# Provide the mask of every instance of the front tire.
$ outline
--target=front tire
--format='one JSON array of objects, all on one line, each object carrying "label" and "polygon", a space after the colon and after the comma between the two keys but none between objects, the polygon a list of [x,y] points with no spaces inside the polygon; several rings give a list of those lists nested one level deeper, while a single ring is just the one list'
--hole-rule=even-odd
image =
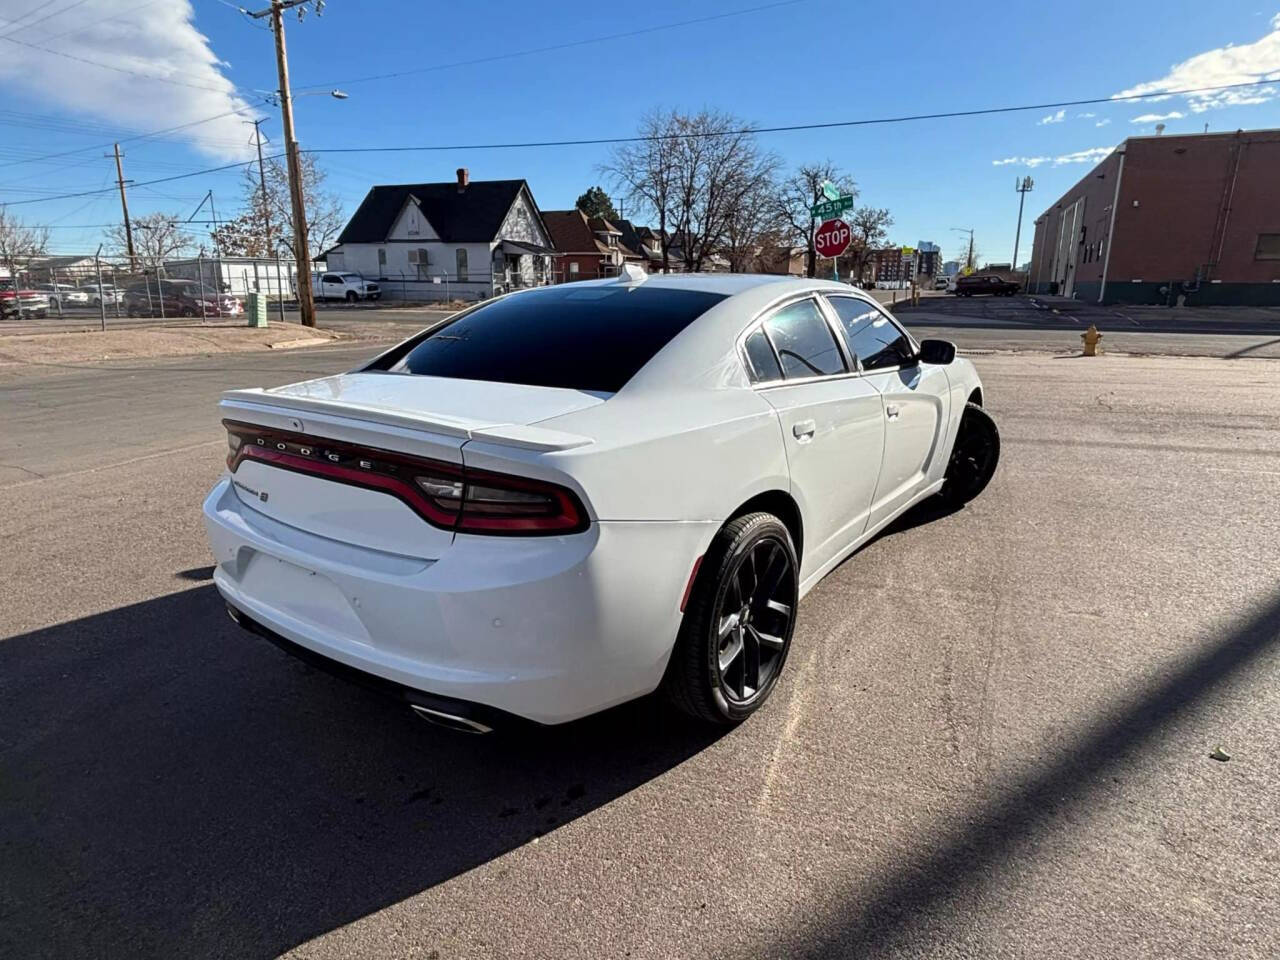
[{"label": "front tire", "polygon": [[758,512],[735,518],[719,531],[703,559],[663,683],[664,694],[680,710],[700,720],[722,726],[737,724],[756,711],[772,693],[789,652],[794,626],[799,583],[796,552],[787,528],[772,514]]},{"label": "front tire", "polygon": [[352,304],[356,303],[359,298],[357,293],[354,291],[348,291],[345,298],[347,302]]},{"label": "front tire", "polygon": [[963,413],[940,494],[947,502],[958,507],[976,498],[989,483],[998,465],[1000,446],[998,429],[993,418],[981,407],[969,401]]}]

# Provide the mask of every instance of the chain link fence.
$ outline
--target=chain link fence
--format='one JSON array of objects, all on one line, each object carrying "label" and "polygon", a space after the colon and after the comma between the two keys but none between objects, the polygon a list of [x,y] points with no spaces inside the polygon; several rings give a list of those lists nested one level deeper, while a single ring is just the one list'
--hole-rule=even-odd
[{"label": "chain link fence", "polygon": [[119,257],[88,254],[53,256],[7,257],[0,261],[0,320],[87,322],[96,319],[104,329],[109,322],[153,318],[173,321],[242,322],[249,295],[255,292],[267,297],[273,310],[278,309],[282,321],[286,305],[296,304],[298,279],[295,262],[281,258],[230,258],[217,256],[174,259],[155,264]]}]

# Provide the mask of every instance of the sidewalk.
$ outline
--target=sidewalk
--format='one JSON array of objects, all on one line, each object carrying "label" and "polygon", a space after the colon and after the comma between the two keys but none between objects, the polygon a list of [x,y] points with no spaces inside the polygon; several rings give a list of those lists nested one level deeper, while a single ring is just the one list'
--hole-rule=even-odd
[{"label": "sidewalk", "polygon": [[35,363],[62,364],[104,360],[180,356],[317,346],[347,339],[343,334],[324,329],[304,328],[294,324],[281,324],[277,322],[266,328],[252,328],[243,326],[161,327],[121,330],[13,335],[0,339],[0,365]]}]

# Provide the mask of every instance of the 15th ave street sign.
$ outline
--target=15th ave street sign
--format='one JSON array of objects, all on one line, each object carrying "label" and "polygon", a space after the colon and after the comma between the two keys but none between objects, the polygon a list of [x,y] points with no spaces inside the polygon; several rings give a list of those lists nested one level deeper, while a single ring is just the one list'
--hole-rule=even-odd
[{"label": "15th ave street sign", "polygon": [[811,206],[811,213],[814,218],[825,220],[832,219],[853,208],[854,198],[850,195],[845,195],[837,198],[821,201]]},{"label": "15th ave street sign", "polygon": [[825,221],[814,235],[815,252],[822,258],[836,258],[845,251],[851,242],[851,229],[845,221],[838,219]]}]

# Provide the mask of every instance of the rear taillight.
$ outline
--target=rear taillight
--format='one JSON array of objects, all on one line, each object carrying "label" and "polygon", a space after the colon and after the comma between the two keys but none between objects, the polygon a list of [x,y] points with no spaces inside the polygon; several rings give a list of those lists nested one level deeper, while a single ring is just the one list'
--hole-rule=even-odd
[{"label": "rear taillight", "polygon": [[462,532],[503,535],[569,534],[582,531],[589,525],[586,512],[576,494],[564,487],[539,480],[465,468],[461,465],[232,421],[223,421],[228,433],[227,466],[233,473],[246,458],[284,469],[384,492],[397,497],[433,526]]}]

